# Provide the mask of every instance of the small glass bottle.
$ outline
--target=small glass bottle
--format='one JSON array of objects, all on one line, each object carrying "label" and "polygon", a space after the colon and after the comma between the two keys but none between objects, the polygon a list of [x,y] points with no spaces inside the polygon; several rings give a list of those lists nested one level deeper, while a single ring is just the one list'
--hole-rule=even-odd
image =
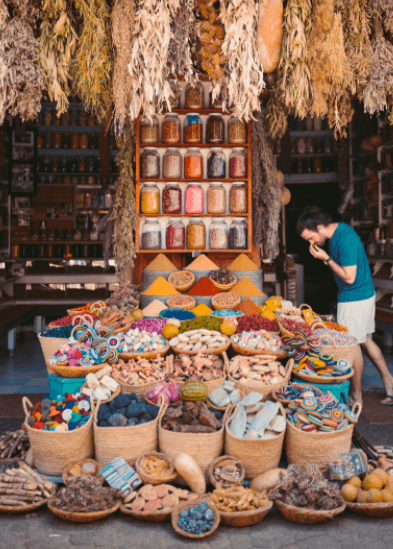
[{"label": "small glass bottle", "polygon": [[63,148],[66,149],[70,149],[71,147],[71,134],[68,132],[64,132],[63,137]]},{"label": "small glass bottle", "polygon": [[203,100],[204,92],[202,83],[198,81],[193,88],[192,83],[187,84],[185,92],[185,109],[203,109],[203,105],[204,101]]},{"label": "small glass bottle", "polygon": [[224,179],[226,172],[226,158],[222,148],[212,148],[208,157],[207,162],[207,174],[209,179]]},{"label": "small glass bottle", "polygon": [[210,114],[207,121],[206,128],[206,143],[220,144],[224,143],[225,135],[225,126],[223,118],[221,114],[217,113],[215,114]]},{"label": "small glass bottle", "polygon": [[317,157],[314,159],[313,168],[314,172],[317,173],[321,173],[322,171],[322,163],[321,158]]},{"label": "small glass bottle", "polygon": [[247,223],[245,219],[233,219],[229,229],[229,249],[247,249],[248,245],[248,232]]},{"label": "small glass bottle", "polygon": [[192,218],[187,226],[187,248],[193,250],[202,249],[206,249],[206,228],[205,224],[201,218]]},{"label": "small glass bottle", "polygon": [[197,144],[202,143],[202,123],[199,114],[195,113],[190,113],[185,117],[183,132],[184,130],[184,143],[193,144]]},{"label": "small glass bottle", "polygon": [[160,192],[158,188],[155,183],[145,183],[142,188],[140,192],[140,198],[141,204],[140,206],[142,214],[158,214],[160,211]]},{"label": "small glass bottle", "polygon": [[234,148],[229,158],[229,178],[241,178],[247,176],[247,151],[243,148]]},{"label": "small glass bottle", "polygon": [[71,149],[73,149],[75,150],[79,148],[79,135],[77,132],[73,132],[71,136]]},{"label": "small glass bottle", "polygon": [[44,147],[44,134],[42,132],[38,132],[37,141],[37,149],[43,149]]},{"label": "small glass bottle", "polygon": [[164,154],[163,159],[163,168],[162,170],[164,179],[180,179],[182,175],[182,157],[178,148],[168,148]]},{"label": "small glass bottle", "polygon": [[142,153],[140,157],[140,166],[141,176],[143,179],[154,178],[159,178],[160,174],[160,158],[156,148],[145,148]]},{"label": "small glass bottle", "polygon": [[186,153],[184,159],[184,177],[187,179],[201,179],[203,176],[203,156],[199,148],[189,148]]},{"label": "small glass bottle", "polygon": [[162,249],[162,235],[161,226],[157,219],[151,218],[146,218],[141,233],[141,249]]},{"label": "small glass bottle", "polygon": [[309,154],[313,154],[314,152],[314,147],[313,140],[310,136],[306,141],[306,153]]},{"label": "small glass bottle", "polygon": [[140,135],[141,143],[148,144],[154,143],[158,143],[159,139],[159,125],[157,116],[153,115],[151,119],[145,118],[141,120]]},{"label": "small glass bottle", "polygon": [[185,204],[184,208],[186,214],[202,214],[204,211],[204,194],[202,186],[199,184],[193,183],[188,185],[185,191]]},{"label": "small glass bottle", "polygon": [[246,123],[237,117],[233,115],[229,118],[228,127],[228,142],[231,144],[242,144],[246,143],[247,137],[247,132]]},{"label": "small glass bottle", "polygon": [[162,199],[162,207],[163,213],[168,214],[180,214],[182,210],[182,193],[180,188],[178,184],[173,182],[166,184],[163,190]]},{"label": "small glass bottle", "polygon": [[51,126],[53,121],[53,114],[51,110],[47,109],[44,113],[43,120],[45,126]]},{"label": "small glass bottle", "polygon": [[228,249],[228,233],[229,229],[227,223],[222,219],[218,218],[213,220],[209,229],[209,249]]},{"label": "small glass bottle", "polygon": [[53,137],[52,132],[46,132],[44,136],[44,146],[47,150],[48,149],[52,148],[53,142]]},{"label": "small glass bottle", "polygon": [[181,139],[181,125],[180,120],[178,114],[174,113],[169,113],[171,114],[166,114],[162,123],[162,142],[168,144],[175,144],[180,143]]},{"label": "small glass bottle", "polygon": [[92,149],[98,149],[98,140],[99,134],[96,132],[90,132],[89,137],[89,148]]},{"label": "small glass bottle", "polygon": [[247,213],[247,192],[246,183],[242,182],[234,182],[230,189],[229,198],[229,205],[230,213]]},{"label": "small glass bottle", "polygon": [[88,134],[86,133],[81,133],[79,136],[79,148],[82,149],[88,149],[89,139]]},{"label": "small glass bottle", "polygon": [[212,214],[221,214],[225,213],[226,209],[226,192],[224,187],[221,183],[217,182],[212,182],[209,186],[207,192],[207,213]]},{"label": "small glass bottle", "polygon": [[167,224],[166,229],[166,249],[185,249],[185,226],[181,219],[177,218],[170,218]]},{"label": "small glass bottle", "polygon": [[53,137],[53,148],[57,149],[61,149],[62,147],[62,133],[60,132],[54,132]]},{"label": "small glass bottle", "polygon": [[85,173],[87,168],[86,159],[84,156],[82,156],[78,159],[77,166],[77,171],[80,173]]}]

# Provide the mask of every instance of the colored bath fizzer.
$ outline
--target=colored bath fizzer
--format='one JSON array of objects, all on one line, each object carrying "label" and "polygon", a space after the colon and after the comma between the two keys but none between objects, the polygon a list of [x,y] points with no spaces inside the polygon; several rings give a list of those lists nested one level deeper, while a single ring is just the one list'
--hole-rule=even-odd
[{"label": "colored bath fizzer", "polygon": [[149,271],[155,271],[159,272],[168,271],[176,271],[178,270],[176,266],[163,254],[159,254],[144,270]]},{"label": "colored bath fizzer", "polygon": [[187,293],[188,295],[199,296],[212,296],[216,295],[221,292],[214,284],[210,279],[206,277],[201,277],[191,288]]},{"label": "colored bath fizzer", "polygon": [[249,271],[260,270],[260,268],[250,259],[245,254],[241,254],[226,268],[230,271]]},{"label": "colored bath fizzer", "polygon": [[142,293],[145,295],[154,295],[161,296],[174,295],[178,295],[179,293],[170,283],[161,276],[160,276]]},{"label": "colored bath fizzer", "polygon": [[[246,315],[255,315],[260,316],[261,312],[259,308],[249,299],[247,299],[241,303],[234,309],[245,314]],[[279,331],[277,326],[277,331]]]},{"label": "colored bath fizzer", "polygon": [[234,293],[240,296],[252,296],[256,297],[266,295],[247,277],[242,277],[237,283],[231,290]]},{"label": "colored bath fizzer", "polygon": [[203,304],[199,304],[193,309],[191,311],[198,316],[206,316],[212,313],[213,311],[207,305]]},{"label": "colored bath fizzer", "polygon": [[155,300],[152,302],[143,309],[143,315],[149,317],[158,317],[161,311],[165,310],[167,308],[164,303],[158,300]]},{"label": "colored bath fizzer", "polygon": [[188,265],[187,269],[193,271],[208,271],[217,270],[218,268],[219,267],[204,254],[202,254],[196,258],[190,265]]}]

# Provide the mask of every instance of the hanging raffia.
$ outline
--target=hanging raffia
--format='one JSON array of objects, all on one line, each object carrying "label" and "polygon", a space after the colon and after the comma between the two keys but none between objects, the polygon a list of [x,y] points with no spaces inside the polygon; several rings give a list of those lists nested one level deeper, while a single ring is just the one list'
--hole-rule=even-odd
[{"label": "hanging raffia", "polygon": [[281,188],[277,179],[275,161],[271,150],[269,146],[263,122],[263,115],[259,112],[255,112],[252,124],[252,166],[253,230],[254,242],[259,248],[263,243],[264,255],[266,259],[274,260],[279,254],[279,229],[281,208],[280,203]]},{"label": "hanging raffia", "polygon": [[136,207],[134,174],[133,167],[133,160],[135,136],[135,127],[133,122],[127,121],[125,125],[124,132],[118,136],[118,144],[120,149],[116,158],[116,162],[119,168],[119,176],[115,184],[115,196],[112,215],[115,225],[113,243],[113,248],[117,274],[120,285],[130,281],[130,271],[134,267],[136,254],[135,247],[135,231],[137,227],[138,219]]},{"label": "hanging raffia", "polygon": [[[228,96],[228,105],[231,105],[235,115],[246,120],[251,119],[253,111],[260,111],[259,97],[265,86],[263,75],[263,69],[260,59],[257,40],[258,14],[258,3],[254,0],[222,0],[220,4],[220,19],[224,26],[225,34],[222,46],[222,52],[227,61],[226,66],[225,85]],[[213,90],[213,100],[220,93],[217,85]]]},{"label": "hanging raffia", "polygon": [[130,116],[132,120],[136,119],[143,107],[145,116],[150,119],[156,110],[160,113],[164,107],[171,111],[170,98],[172,94],[168,79],[168,52],[171,35],[171,17],[175,16],[180,4],[180,0],[145,0],[139,3],[135,16],[134,42],[133,40],[131,59],[128,68],[131,78],[131,93]]},{"label": "hanging raffia", "polygon": [[386,31],[393,35],[393,4],[392,0],[371,0],[372,7],[374,11],[383,23]]},{"label": "hanging raffia", "polygon": [[70,66],[76,47],[77,39],[77,35],[73,27],[73,19],[71,10],[66,0],[45,0],[42,4],[41,8],[42,12],[42,21],[40,27],[40,36],[39,40],[40,50],[39,62],[42,72],[45,86],[47,90],[50,100],[57,103],[56,108],[58,117],[68,109],[68,104],[69,88],[68,83]]},{"label": "hanging raffia", "polygon": [[106,0],[73,0],[82,20],[82,31],[78,41],[72,72],[75,93],[79,95],[88,110],[95,112],[100,118],[104,119],[111,105],[111,39],[110,26],[111,20],[108,6]]},{"label": "hanging raffia", "polygon": [[195,13],[195,0],[180,0],[180,6],[173,18],[172,27],[172,34],[169,45],[168,54],[168,71],[173,75],[177,77],[183,77],[185,82],[189,82],[195,80],[195,72],[192,60],[192,55],[191,50],[192,46],[195,42],[196,22]]},{"label": "hanging raffia", "polygon": [[131,76],[128,70],[128,65],[131,59],[132,37],[135,24],[135,0],[115,0],[112,15],[112,39],[115,51],[113,75],[114,124],[115,133],[122,133],[127,119],[132,98],[132,89]]}]

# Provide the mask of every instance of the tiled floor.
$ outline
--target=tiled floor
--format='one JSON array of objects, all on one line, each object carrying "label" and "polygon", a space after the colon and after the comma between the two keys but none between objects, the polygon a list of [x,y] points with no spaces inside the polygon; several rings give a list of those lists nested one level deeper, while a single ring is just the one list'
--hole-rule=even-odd
[{"label": "tiled floor", "polygon": [[[9,358],[5,338],[0,339],[0,394],[40,394],[49,392],[49,387],[46,367],[37,337],[32,333],[27,333],[22,337],[18,338],[14,357]],[[363,388],[383,388],[382,381],[376,369],[369,360],[365,356],[365,367],[363,381]],[[384,354],[390,370],[393,375],[393,355]]]}]

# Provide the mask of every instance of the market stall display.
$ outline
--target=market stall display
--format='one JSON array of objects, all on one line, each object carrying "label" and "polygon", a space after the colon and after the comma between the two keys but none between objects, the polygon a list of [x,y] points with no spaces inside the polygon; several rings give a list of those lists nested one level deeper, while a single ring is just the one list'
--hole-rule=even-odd
[{"label": "market stall display", "polygon": [[298,378],[310,383],[338,383],[350,378],[355,374],[348,360],[341,358],[335,358],[329,354],[310,352],[309,354],[304,356],[294,367],[293,371]]}]

